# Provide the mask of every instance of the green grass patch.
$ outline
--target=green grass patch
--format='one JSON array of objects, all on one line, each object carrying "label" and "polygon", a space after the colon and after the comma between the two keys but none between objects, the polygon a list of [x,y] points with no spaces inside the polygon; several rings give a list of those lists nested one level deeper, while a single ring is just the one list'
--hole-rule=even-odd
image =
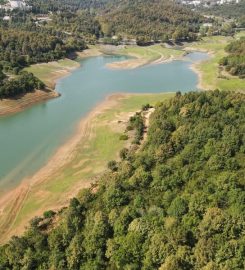
[{"label": "green grass patch", "polygon": [[119,50],[118,53],[127,55],[131,55],[141,59],[144,59],[148,61],[153,61],[163,57],[167,59],[171,57],[181,57],[184,55],[184,51],[168,48],[162,45],[159,44],[155,45],[143,47],[137,46],[127,46],[124,48]]},{"label": "green grass patch", "polygon": [[[225,78],[219,76],[222,75],[219,70],[219,62],[223,57],[227,55],[225,51],[226,45],[234,39],[230,37],[217,36],[213,37],[206,37],[201,41],[194,43],[190,46],[193,49],[199,50],[203,50],[207,51],[211,53],[211,57],[207,60],[200,63],[196,65],[202,76],[201,84],[205,89],[236,90],[244,91],[245,87],[245,80],[239,78],[235,76],[226,75]],[[239,36],[245,35],[245,32],[240,32]]]},{"label": "green grass patch", "polygon": [[25,68],[25,70],[32,73],[38,78],[44,82],[47,86],[52,87],[54,83],[54,79],[55,80],[60,77],[59,76],[72,69],[79,67],[79,63],[73,60],[67,59],[63,59],[57,61],[32,65],[29,67]]}]

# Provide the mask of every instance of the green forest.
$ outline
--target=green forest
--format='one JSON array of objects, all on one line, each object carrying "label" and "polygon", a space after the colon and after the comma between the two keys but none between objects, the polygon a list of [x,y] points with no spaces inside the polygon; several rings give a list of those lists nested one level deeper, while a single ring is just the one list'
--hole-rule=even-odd
[{"label": "green forest", "polygon": [[36,89],[43,90],[45,87],[44,83],[42,82],[31,73],[28,73],[24,71],[22,71],[18,77],[13,79],[7,79],[5,74],[0,70],[0,99],[7,98],[11,98],[16,96],[17,95],[23,94],[34,91]]},{"label": "green forest", "polygon": [[241,78],[245,78],[245,39],[244,37],[239,40],[234,41],[227,45],[225,49],[226,51],[229,55],[225,57],[220,60],[220,65],[223,65],[230,74],[239,76]]},{"label": "green forest", "polygon": [[99,17],[101,21],[102,27],[106,36],[110,36],[114,34],[119,35],[126,35],[139,38],[144,37],[150,41],[152,40],[157,41],[159,40],[166,41],[173,38],[175,40],[196,40],[196,34],[199,30],[200,23],[203,18],[189,9],[170,1],[160,0],[148,1],[150,0],[138,0],[136,1],[128,1],[125,5],[121,5],[119,8],[103,13],[103,16]]},{"label": "green forest", "polygon": [[[245,244],[244,232],[245,198],[244,185],[245,147],[245,94],[230,92],[220,92],[216,90],[204,92],[176,93],[175,97],[164,103],[159,102],[152,116],[147,140],[139,151],[122,149],[120,162],[109,162],[110,168],[92,188],[81,190],[78,197],[71,200],[69,206],[56,213],[50,210],[32,220],[29,228],[22,237],[14,237],[5,245],[0,248],[0,270],[16,269],[61,269],[88,269],[175,270],[200,269],[240,270],[244,269]],[[140,117],[136,115],[130,121],[130,128],[136,128],[138,136],[142,128]]]},{"label": "green forest", "polygon": [[54,12],[59,11],[76,11],[80,9],[102,9],[106,7],[108,3],[118,3],[121,1],[119,0],[68,0],[58,0],[60,1],[52,0],[28,0],[27,3],[32,6],[33,6],[33,12],[36,13],[47,13],[50,11]]},{"label": "green forest", "polygon": [[83,40],[71,38],[66,40],[65,41],[55,36],[49,35],[48,33],[44,33],[25,31],[20,30],[16,29],[8,29],[0,28],[0,62],[3,66],[5,70],[17,68],[22,68],[29,65],[34,63],[45,62],[56,60],[65,57],[68,53],[81,50],[85,48],[85,44]]}]

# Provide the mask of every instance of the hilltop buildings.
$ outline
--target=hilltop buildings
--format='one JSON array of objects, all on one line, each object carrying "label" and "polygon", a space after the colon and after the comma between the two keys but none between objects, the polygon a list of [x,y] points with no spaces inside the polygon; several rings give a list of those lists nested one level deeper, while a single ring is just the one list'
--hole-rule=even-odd
[{"label": "hilltop buildings", "polygon": [[19,9],[26,10],[31,9],[31,6],[28,6],[24,0],[9,0],[6,4],[2,5],[0,5],[0,9],[10,10]]},{"label": "hilltop buildings", "polygon": [[239,0],[181,0],[177,1],[179,2],[186,5],[189,5],[200,6],[198,5],[207,6],[220,5],[230,3],[238,3],[241,1]]}]

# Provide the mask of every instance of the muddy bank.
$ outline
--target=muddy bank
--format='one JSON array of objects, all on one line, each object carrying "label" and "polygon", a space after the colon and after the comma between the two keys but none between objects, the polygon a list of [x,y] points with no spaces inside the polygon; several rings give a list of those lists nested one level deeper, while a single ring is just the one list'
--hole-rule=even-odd
[{"label": "muddy bank", "polygon": [[126,60],[124,61],[120,61],[107,64],[106,67],[112,69],[119,69],[117,70],[124,69],[133,69],[141,67],[147,65],[154,65],[166,63],[179,59],[172,56],[170,57],[166,57],[162,55],[157,59],[153,59],[151,60],[138,57],[133,56],[135,55],[129,55],[136,58]]},{"label": "muddy bank", "polygon": [[27,108],[32,106],[35,104],[54,98],[58,97],[59,95],[56,91],[52,90],[44,90],[46,91],[40,90],[35,90],[34,92],[28,93],[17,97],[13,99],[4,99],[0,100],[0,116],[4,116],[20,112]]}]

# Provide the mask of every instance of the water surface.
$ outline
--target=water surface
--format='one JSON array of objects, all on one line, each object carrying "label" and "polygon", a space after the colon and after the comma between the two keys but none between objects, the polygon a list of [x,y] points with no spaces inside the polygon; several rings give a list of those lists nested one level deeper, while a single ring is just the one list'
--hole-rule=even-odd
[{"label": "water surface", "polygon": [[76,69],[68,76],[58,81],[56,90],[63,95],[59,98],[50,100],[32,107],[20,113],[2,118],[0,118],[0,191],[15,185],[22,179],[31,175],[44,165],[56,150],[61,145],[71,136],[79,120],[108,95],[117,92],[152,93],[175,91],[180,91],[185,92],[196,89],[198,81],[197,75],[190,68],[191,62],[207,59],[207,54],[195,52],[188,55],[184,61],[175,61],[163,64],[146,66],[132,70],[112,70],[105,67],[106,63],[110,63],[116,61],[125,60],[125,56],[101,56],[89,58],[82,60],[80,68]]}]

